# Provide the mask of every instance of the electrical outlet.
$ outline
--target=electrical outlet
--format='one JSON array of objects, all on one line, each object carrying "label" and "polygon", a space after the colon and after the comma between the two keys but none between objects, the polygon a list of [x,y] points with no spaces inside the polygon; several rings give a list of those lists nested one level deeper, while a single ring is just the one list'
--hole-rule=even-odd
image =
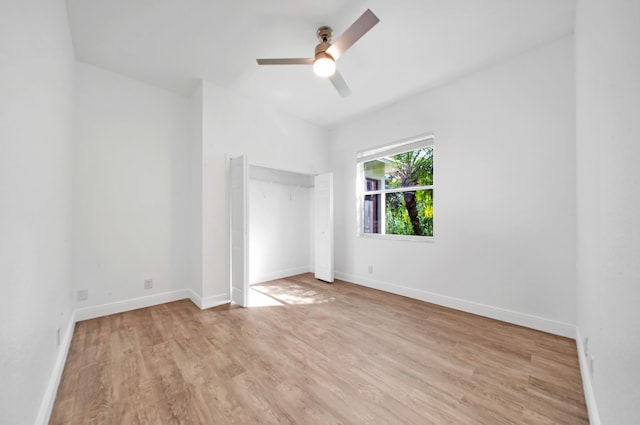
[{"label": "electrical outlet", "polygon": [[369,274],[373,274],[373,265],[369,265],[368,268],[368,272]]},{"label": "electrical outlet", "polygon": [[88,300],[88,291],[87,289],[77,290],[77,300],[79,301],[83,301]]},{"label": "electrical outlet", "polygon": [[144,280],[144,289],[152,289],[153,287],[153,281],[151,278],[147,278],[145,279]]},{"label": "electrical outlet", "polygon": [[56,347],[59,347],[61,342],[60,328],[57,328],[56,331]]}]

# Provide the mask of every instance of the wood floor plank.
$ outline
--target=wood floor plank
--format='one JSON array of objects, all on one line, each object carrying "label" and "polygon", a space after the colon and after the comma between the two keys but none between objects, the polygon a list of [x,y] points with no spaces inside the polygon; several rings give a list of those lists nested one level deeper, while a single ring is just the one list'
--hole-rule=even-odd
[{"label": "wood floor plank", "polygon": [[572,340],[339,281],[330,286],[306,274],[256,285],[252,288],[275,305],[243,309],[231,304],[202,311],[186,300],[77,323],[50,423],[54,425],[106,424],[131,425],[259,424],[263,425],[335,424],[433,425],[446,424],[542,424],[582,425],[588,422],[575,344]]}]

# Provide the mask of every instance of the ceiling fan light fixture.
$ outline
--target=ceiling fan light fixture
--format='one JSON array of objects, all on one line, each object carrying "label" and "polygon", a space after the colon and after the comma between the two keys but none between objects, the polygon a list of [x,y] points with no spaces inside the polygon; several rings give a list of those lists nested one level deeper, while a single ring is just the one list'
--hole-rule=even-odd
[{"label": "ceiling fan light fixture", "polygon": [[314,73],[322,78],[327,78],[342,97],[350,96],[351,91],[342,77],[336,68],[336,61],[363,36],[375,26],[380,20],[371,10],[367,9],[339,38],[332,43],[333,35],[333,30],[327,26],[320,26],[316,32],[316,36],[320,42],[315,48],[315,53],[314,57],[302,58],[287,58],[257,59],[258,65],[309,65],[313,64]]},{"label": "ceiling fan light fixture", "polygon": [[324,78],[330,77],[335,73],[336,69],[336,64],[332,56],[326,53],[322,52],[317,54],[313,64],[314,73],[318,76]]}]

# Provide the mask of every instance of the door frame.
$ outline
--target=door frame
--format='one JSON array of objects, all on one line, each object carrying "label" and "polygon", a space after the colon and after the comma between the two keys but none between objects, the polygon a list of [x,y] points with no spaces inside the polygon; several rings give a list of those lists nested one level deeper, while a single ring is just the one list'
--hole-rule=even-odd
[{"label": "door frame", "polygon": [[[334,222],[333,199],[333,173],[325,173],[314,176],[314,274],[316,279],[322,280],[331,283],[334,281]],[[326,193],[321,192],[326,189]]]},{"label": "door frame", "polygon": [[[228,160],[228,218],[229,255],[229,288],[231,301],[243,307],[249,307],[249,228],[248,211],[249,207],[248,186],[248,158],[245,154],[232,157],[227,156]],[[234,171],[234,161],[238,161],[239,172]],[[238,188],[242,191],[240,198],[234,197]],[[241,246],[237,246],[236,242],[241,242]],[[241,232],[237,236],[234,231]],[[235,206],[236,200],[240,204]],[[237,212],[236,207],[241,207]]]}]

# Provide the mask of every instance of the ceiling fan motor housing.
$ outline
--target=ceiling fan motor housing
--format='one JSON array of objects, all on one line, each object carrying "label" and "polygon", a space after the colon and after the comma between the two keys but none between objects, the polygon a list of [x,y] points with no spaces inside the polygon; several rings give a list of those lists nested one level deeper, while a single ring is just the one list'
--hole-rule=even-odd
[{"label": "ceiling fan motor housing", "polygon": [[326,51],[331,45],[332,34],[333,32],[331,28],[327,26],[321,26],[317,31],[317,37],[320,42],[315,48],[315,56],[317,60],[320,57],[330,57],[333,61],[333,57],[325,53]]},{"label": "ceiling fan motor housing", "polygon": [[321,42],[331,42],[333,32],[331,27],[325,26],[319,27],[316,33],[318,38]]}]

